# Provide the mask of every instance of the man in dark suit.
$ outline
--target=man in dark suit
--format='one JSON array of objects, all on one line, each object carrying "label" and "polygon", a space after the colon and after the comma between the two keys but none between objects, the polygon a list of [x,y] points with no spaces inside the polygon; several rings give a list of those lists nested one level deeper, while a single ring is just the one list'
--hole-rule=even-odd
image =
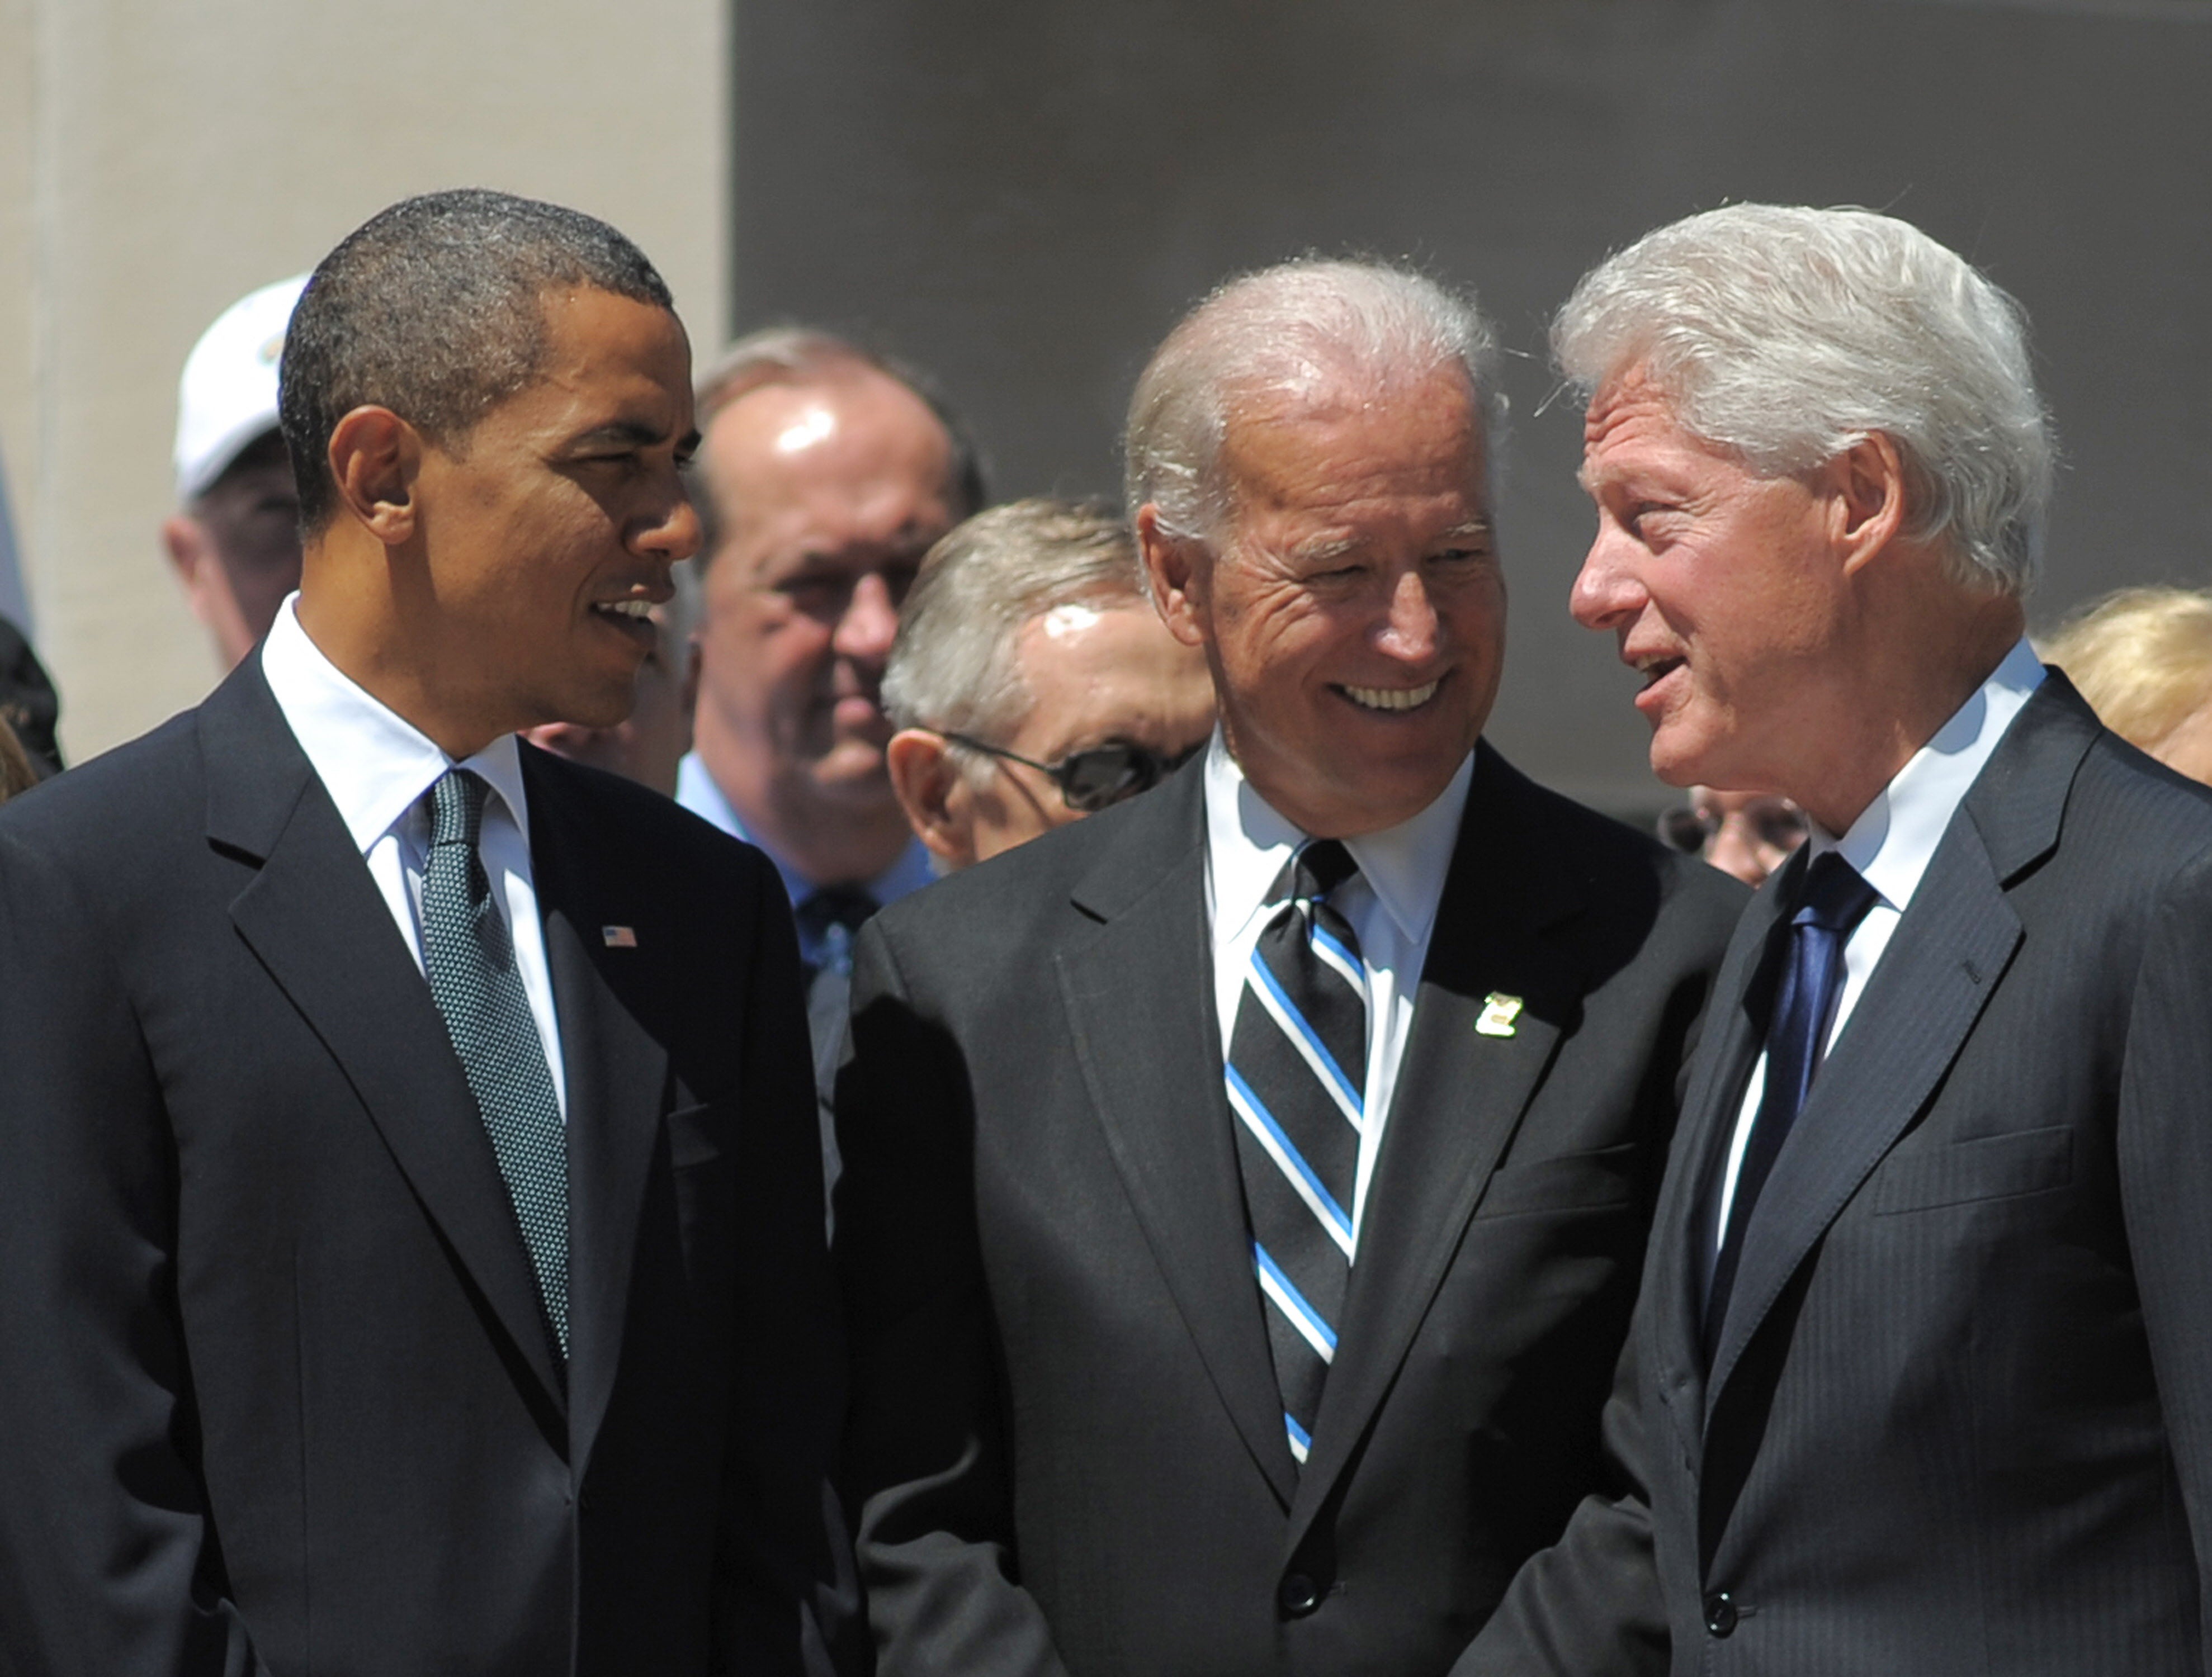
[{"label": "man in dark suit", "polygon": [[1306,262],[1231,283],[1176,328],[1140,380],[1131,410],[1131,500],[1152,593],[1171,631],[1207,654],[1222,726],[1208,751],[1157,791],[1038,839],[884,910],[858,940],[849,1058],[841,1078],[837,1259],[855,1353],[849,1460],[872,1621],[884,1674],[1441,1673],[1597,1474],[1597,1424],[1627,1317],[1682,1054],[1741,896],[1733,882],[1531,785],[1479,738],[1500,677],[1504,598],[1485,485],[1486,328],[1469,306],[1418,276],[1376,265]]},{"label": "man in dark suit", "polygon": [[349,235],[319,267],[287,337],[283,409],[308,532],[303,582],[263,644],[201,708],[0,811],[0,1668],[46,1674],[799,1671],[803,1601],[830,1567],[823,1502],[836,1388],[807,1052],[790,914],[771,866],[653,794],[519,744],[515,730],[553,719],[620,720],[674,564],[699,541],[678,469],[695,442],[686,343],[659,276],[619,233],[576,213],[493,193],[458,191],[400,204]]},{"label": "man in dark suit", "polygon": [[1583,477],[1600,515],[1573,608],[1645,674],[1653,764],[1669,781],[1781,791],[1812,818],[1808,843],[1770,880],[1735,938],[1692,1068],[1613,1431],[1634,1491],[1581,1509],[1564,1542],[1529,1566],[1465,1668],[1471,1672],[1788,1674],[2203,1673],[2212,1495],[2212,1348],[2202,1287],[2212,1261],[2212,799],[2117,740],[2022,639],[2022,607],[2051,480],[2051,448],[2016,307],[1951,252],[1887,216],[1751,205],[1663,228],[1584,278],[1554,330],[1564,367],[1591,392]]}]

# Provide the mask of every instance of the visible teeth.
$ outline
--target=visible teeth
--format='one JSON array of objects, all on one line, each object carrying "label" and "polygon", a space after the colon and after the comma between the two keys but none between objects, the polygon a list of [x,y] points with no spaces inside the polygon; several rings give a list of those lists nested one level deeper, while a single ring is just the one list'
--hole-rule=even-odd
[{"label": "visible teeth", "polygon": [[1418,687],[1407,689],[1377,689],[1345,685],[1341,690],[1356,702],[1364,707],[1379,710],[1404,711],[1419,707],[1434,696],[1441,684],[1441,677]]},{"label": "visible teeth", "polygon": [[649,617],[653,603],[641,598],[601,603],[598,609],[611,613],[641,620]]}]

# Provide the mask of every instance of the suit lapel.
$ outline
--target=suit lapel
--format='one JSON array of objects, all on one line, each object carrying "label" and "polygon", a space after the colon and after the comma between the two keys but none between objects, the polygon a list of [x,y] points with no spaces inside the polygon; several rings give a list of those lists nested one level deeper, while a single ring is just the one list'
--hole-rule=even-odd
[{"label": "suit lapel", "polygon": [[1216,1389],[1255,1461],[1285,1509],[1297,1490],[1246,1230],[1242,1188],[1222,1073],[1206,900],[1202,759],[1133,809],[1108,856],[1075,890],[1076,906],[1103,920],[1095,938],[1057,957],[1060,984],[1079,1060],[1110,1153],[1139,1222]]},{"label": "suit lapel", "polygon": [[1750,1339],[1805,1258],[1870,1171],[1911,1123],[1960,1051],[2021,941],[2021,923],[2005,897],[2006,885],[2057,844],[2067,792],[2099,726],[2062,676],[2051,675],[2014,722],[1948,826],[1861,1000],[1816,1079],[1747,1225],[1735,1291],[1706,1389],[1708,1419]]},{"label": "suit lapel", "polygon": [[240,935],[336,1060],[423,1206],[505,1335],[510,1352],[556,1409],[564,1402],[532,1275],[490,1145],[428,989],[337,811],[291,734],[252,658],[200,708],[198,723],[209,787],[208,835],[212,843],[259,861],[259,871],[230,907]]},{"label": "suit lapel", "polygon": [[1684,1094],[1676,1168],[1669,1171],[1655,1212],[1655,1237],[1646,1286],[1664,1306],[1656,1314],[1658,1373],[1662,1390],[1686,1394],[1670,1408],[1685,1449],[1694,1460],[1701,1449],[1705,1365],[1701,1339],[1711,1184],[1726,1157],[1747,1080],[1763,1044],[1765,1018],[1786,905],[1793,901],[1805,866],[1801,854],[1772,876],[1744,913],[1717,977],[1706,1031]]},{"label": "suit lapel", "polygon": [[[1293,1548],[1346,1467],[1407,1352],[1504,1150],[1579,1006],[1580,987],[1573,967],[1548,931],[1581,911],[1581,893],[1545,842],[1540,817],[1520,795],[1522,777],[1486,747],[1482,748],[1437,915],[1382,1144],[1362,1217],[1361,1243],[1347,1291],[1342,1340],[1324,1390],[1311,1452],[1299,1481],[1289,1542]],[[1493,991],[1523,999],[1511,1036],[1484,1035],[1475,1028]]]},{"label": "suit lapel", "polygon": [[591,837],[595,827],[540,752],[525,746],[521,755],[532,811],[532,870],[560,1029],[567,1087],[570,1196],[570,1435],[579,1479],[588,1469],[591,1449],[607,1406],[620,1356],[640,1216],[667,1091],[669,1057],[622,999],[624,992],[644,981],[657,955],[647,927],[644,947],[608,948],[601,928],[612,925],[636,927],[649,917],[622,896],[630,878]]}]

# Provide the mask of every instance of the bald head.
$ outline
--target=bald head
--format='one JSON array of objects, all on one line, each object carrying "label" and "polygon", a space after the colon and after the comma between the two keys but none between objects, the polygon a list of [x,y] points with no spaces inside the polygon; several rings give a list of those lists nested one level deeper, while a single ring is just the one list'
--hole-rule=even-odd
[{"label": "bald head", "polygon": [[866,880],[887,869],[908,842],[908,830],[884,770],[883,749],[891,732],[878,696],[901,602],[925,551],[963,514],[963,449],[930,402],[910,384],[859,354],[828,354],[756,380],[707,386],[721,402],[703,421],[703,495],[712,508],[695,750],[745,827],[817,885]]}]

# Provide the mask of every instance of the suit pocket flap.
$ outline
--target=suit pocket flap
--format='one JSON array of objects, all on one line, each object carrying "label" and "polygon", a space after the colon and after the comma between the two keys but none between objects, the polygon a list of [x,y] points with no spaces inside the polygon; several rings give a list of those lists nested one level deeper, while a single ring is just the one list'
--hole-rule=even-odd
[{"label": "suit pocket flap", "polygon": [[1957,1142],[1919,1154],[1892,1159],[1875,1177],[1872,1210],[1878,1215],[2035,1193],[2066,1185],[2071,1179],[2072,1128],[2058,1126]]},{"label": "suit pocket flap", "polygon": [[1633,1143],[1503,1167],[1495,1173],[1475,1213],[1477,1218],[1565,1209],[1595,1209],[1632,1202],[1639,1149]]},{"label": "suit pocket flap", "polygon": [[714,1103],[701,1103],[672,1109],[662,1120],[669,1139],[670,1163],[678,1170],[723,1157],[724,1145],[719,1133],[718,1113]]}]

